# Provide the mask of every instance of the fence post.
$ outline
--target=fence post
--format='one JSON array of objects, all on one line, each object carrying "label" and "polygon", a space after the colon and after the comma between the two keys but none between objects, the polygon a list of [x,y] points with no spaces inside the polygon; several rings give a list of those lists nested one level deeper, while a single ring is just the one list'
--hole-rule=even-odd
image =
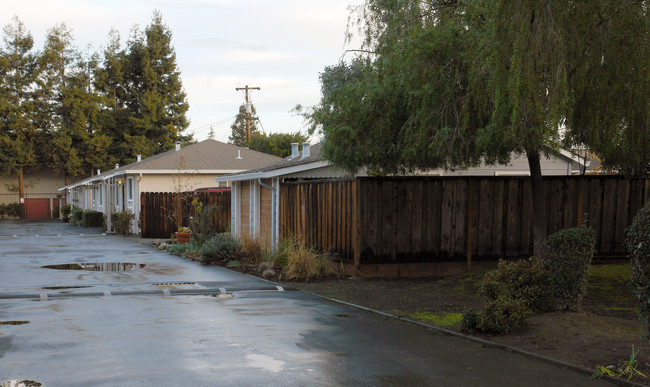
[{"label": "fence post", "polygon": [[353,182],[352,186],[353,190],[352,201],[353,199],[352,205],[353,219],[352,224],[354,265],[354,275],[359,277],[360,273],[361,237],[361,215],[360,211],[361,209],[360,186],[360,180],[357,176]]},{"label": "fence post", "polygon": [[474,207],[473,202],[473,196],[472,194],[473,186],[471,177],[468,181],[467,208],[467,218],[466,222],[467,226],[466,256],[466,271],[471,273],[472,259],[472,250],[473,230],[472,223]]}]

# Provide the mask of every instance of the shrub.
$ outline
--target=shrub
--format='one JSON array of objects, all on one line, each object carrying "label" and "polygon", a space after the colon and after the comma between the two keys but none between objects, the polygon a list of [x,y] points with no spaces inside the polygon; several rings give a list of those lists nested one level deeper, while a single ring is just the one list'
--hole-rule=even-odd
[{"label": "shrub", "polygon": [[134,218],[134,214],[129,211],[125,211],[121,212],[111,213],[111,220],[112,226],[117,234],[125,235],[129,235],[131,232],[131,222]]},{"label": "shrub", "polygon": [[324,275],[328,275],[333,273],[330,266],[330,261],[327,257],[308,247],[303,243],[295,243],[286,250],[287,262],[282,271],[281,277],[288,279],[305,280]]},{"label": "shrub", "polygon": [[198,256],[199,254],[200,246],[194,242],[183,244],[172,244],[167,247],[167,251],[171,254],[184,257],[190,256]]},{"label": "shrub", "polygon": [[68,204],[60,208],[61,215],[63,222],[68,222],[69,220],[69,216],[71,213],[71,206],[72,205]]},{"label": "shrub", "polygon": [[204,263],[211,263],[218,262],[225,263],[234,260],[239,260],[242,254],[242,248],[240,242],[228,233],[222,233],[214,236],[204,243],[200,250],[201,260]]},{"label": "shrub", "polygon": [[12,217],[19,218],[23,217],[24,212],[24,208],[23,204],[17,202],[15,203],[10,203],[6,205],[6,212],[8,216]]},{"label": "shrub", "polygon": [[650,201],[637,214],[634,218],[631,225],[626,231],[626,237],[625,244],[630,256],[632,272],[630,284],[636,297],[640,304],[639,319],[642,324],[646,326],[646,337],[650,340]]},{"label": "shrub", "polygon": [[7,213],[7,205],[3,203],[0,203],[0,218],[4,218]]},{"label": "shrub", "polygon": [[82,221],[83,211],[82,209],[78,208],[73,208],[71,212],[72,216],[71,215],[70,221],[74,224],[75,224]]},{"label": "shrub", "polygon": [[219,206],[215,205],[204,207],[202,202],[197,202],[195,199],[192,204],[194,215],[190,221],[190,227],[193,231],[192,238],[194,240],[200,245],[204,244],[209,239],[218,233],[217,226],[213,220],[219,209]]},{"label": "shrub", "polygon": [[82,217],[82,227],[102,227],[104,222],[104,216],[102,212],[92,210],[88,210],[83,212]]},{"label": "shrub", "polygon": [[548,237],[546,241],[547,255],[545,262],[547,267],[551,274],[550,287],[555,304],[555,310],[566,310],[579,311],[586,288],[589,270],[593,256],[596,243],[596,232],[590,228],[572,228],[570,229],[562,230]]},{"label": "shrub", "polygon": [[521,325],[521,321],[535,312],[543,312],[553,310],[554,304],[549,288],[550,274],[543,262],[532,259],[527,260],[511,261],[500,260],[496,269],[486,273],[479,285],[479,292],[486,301],[485,307],[478,313],[471,311],[465,312],[461,321],[462,330],[475,330],[494,333],[507,333],[516,329]]},{"label": "shrub", "polygon": [[52,211],[52,218],[54,219],[58,219],[60,216],[60,210],[59,206],[55,206],[53,210]]},{"label": "shrub", "polygon": [[545,267],[544,263],[533,259],[527,260],[507,261],[500,260],[496,269],[486,273],[480,284],[479,293],[488,301],[494,301],[504,296],[523,301],[532,312],[543,312],[552,311],[554,307],[552,295],[549,289],[550,273]]},{"label": "shrub", "polygon": [[509,333],[519,328],[523,319],[533,314],[526,304],[525,300],[515,298],[508,294],[502,294],[499,298],[487,303],[479,315],[476,327],[479,331],[495,333]]}]

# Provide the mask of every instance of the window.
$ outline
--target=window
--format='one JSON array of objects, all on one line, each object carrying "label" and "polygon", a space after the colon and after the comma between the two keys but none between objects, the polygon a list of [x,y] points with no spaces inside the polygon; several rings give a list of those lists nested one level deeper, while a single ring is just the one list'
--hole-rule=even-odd
[{"label": "window", "polygon": [[132,178],[128,178],[127,181],[127,197],[129,201],[133,200],[133,180]]}]

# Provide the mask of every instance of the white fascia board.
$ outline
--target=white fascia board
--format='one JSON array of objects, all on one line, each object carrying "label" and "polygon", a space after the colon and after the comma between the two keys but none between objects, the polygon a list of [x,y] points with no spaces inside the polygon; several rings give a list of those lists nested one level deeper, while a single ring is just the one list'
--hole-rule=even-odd
[{"label": "white fascia board", "polygon": [[326,161],[316,161],[314,162],[286,167],[263,172],[256,172],[232,176],[222,176],[215,178],[215,182],[239,181],[250,180],[255,180],[259,178],[273,178],[291,174],[330,166],[330,163]]},{"label": "white fascia board", "polygon": [[215,180],[217,182],[229,182],[227,181],[233,182],[237,181],[256,180],[262,177],[262,172],[253,172],[255,173],[250,173],[232,176],[233,175],[227,175],[216,177]]},{"label": "white fascia board", "polygon": [[[105,181],[111,178],[122,175],[125,175],[127,171],[118,171],[120,172],[113,173],[101,178],[104,182]],[[99,179],[94,179],[97,180]]]},{"label": "white fascia board", "polygon": [[584,158],[581,158],[573,153],[564,149],[560,149],[559,153],[565,157],[579,164],[579,165],[583,165],[585,162]]},{"label": "white fascia board", "polygon": [[227,174],[240,173],[246,170],[179,170],[128,170],[124,172],[131,174],[191,174]]}]

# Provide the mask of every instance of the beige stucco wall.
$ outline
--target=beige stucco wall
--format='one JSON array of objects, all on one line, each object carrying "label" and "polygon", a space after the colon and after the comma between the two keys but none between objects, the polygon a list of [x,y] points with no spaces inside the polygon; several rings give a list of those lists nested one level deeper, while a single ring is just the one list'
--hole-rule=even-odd
[{"label": "beige stucco wall", "polygon": [[[522,154],[511,159],[510,163],[503,165],[489,165],[482,164],[481,166],[464,170],[450,171],[437,170],[418,174],[421,175],[458,176],[491,176],[500,175],[504,176],[511,175],[525,175],[529,174],[529,168],[527,158]],[[577,163],[562,157],[557,157],[553,156],[549,157],[542,156],[540,161],[542,173],[545,176],[570,175],[572,170],[577,169]]]},{"label": "beige stucco wall", "polygon": [[[65,178],[63,173],[56,174],[50,171],[41,171],[24,175],[24,183],[25,193],[28,194],[36,193],[41,194],[48,193],[53,194],[57,194],[59,188],[65,186]],[[14,193],[7,189],[13,185],[18,186],[18,176],[4,176],[0,175],[0,194]]]},{"label": "beige stucco wall", "polygon": [[[140,192],[176,192],[180,186],[181,191],[187,191],[200,188],[215,187],[218,185],[214,179],[222,175],[218,174],[204,174],[182,175],[181,176],[168,174],[155,175],[153,174],[143,174],[139,184],[139,188]],[[226,185],[221,182],[222,187]]]}]

